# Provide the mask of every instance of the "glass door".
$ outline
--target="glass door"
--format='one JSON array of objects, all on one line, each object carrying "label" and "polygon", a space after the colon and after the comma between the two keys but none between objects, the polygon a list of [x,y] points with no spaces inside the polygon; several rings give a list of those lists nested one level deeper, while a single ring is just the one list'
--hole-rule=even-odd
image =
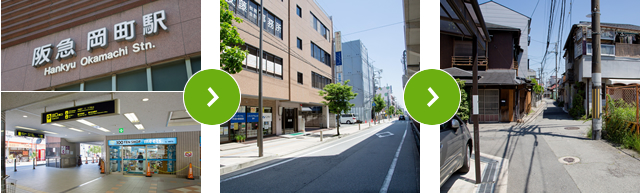
[{"label": "glass door", "polygon": [[126,174],[145,174],[146,170],[146,166],[147,162],[145,158],[146,154],[146,146],[123,146],[122,148],[123,171]]},{"label": "glass door", "polygon": [[122,164],[121,155],[121,146],[110,146],[110,152],[108,152],[110,157],[109,156],[110,162],[110,167],[109,169],[111,173],[120,173],[121,171],[121,162]]}]

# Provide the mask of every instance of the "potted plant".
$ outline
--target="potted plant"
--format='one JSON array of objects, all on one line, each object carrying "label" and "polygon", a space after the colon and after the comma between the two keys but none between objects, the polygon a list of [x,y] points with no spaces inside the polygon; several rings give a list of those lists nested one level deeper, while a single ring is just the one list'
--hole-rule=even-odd
[{"label": "potted plant", "polygon": [[235,135],[236,142],[240,143],[241,141],[242,136],[240,135]]}]

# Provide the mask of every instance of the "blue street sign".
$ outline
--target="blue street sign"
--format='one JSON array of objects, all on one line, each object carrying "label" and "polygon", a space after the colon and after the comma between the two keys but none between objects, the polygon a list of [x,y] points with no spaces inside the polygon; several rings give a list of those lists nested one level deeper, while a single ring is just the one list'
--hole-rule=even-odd
[{"label": "blue street sign", "polygon": [[341,51],[337,51],[339,52],[336,52],[336,66],[341,66],[342,64],[342,62]]}]

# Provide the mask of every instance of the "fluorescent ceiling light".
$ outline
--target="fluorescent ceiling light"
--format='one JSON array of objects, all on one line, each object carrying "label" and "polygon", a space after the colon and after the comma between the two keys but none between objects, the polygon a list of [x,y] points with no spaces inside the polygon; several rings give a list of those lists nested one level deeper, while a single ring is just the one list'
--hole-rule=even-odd
[{"label": "fluorescent ceiling light", "polygon": [[25,118],[27,118],[27,116],[25,115],[22,116]]},{"label": "fluorescent ceiling light", "polygon": [[104,132],[110,132],[110,131],[104,128],[100,127],[97,127],[99,128],[95,128]]},{"label": "fluorescent ceiling light", "polygon": [[149,100],[149,98],[143,98],[143,99],[141,100],[145,102]]},{"label": "fluorescent ceiling light", "polygon": [[142,124],[134,124],[135,127],[139,130],[144,130],[144,128]]},{"label": "fluorescent ceiling light", "polygon": [[74,128],[68,128],[68,129],[78,132],[82,132],[84,131]]},{"label": "fluorescent ceiling light", "polygon": [[15,126],[15,128],[17,128],[29,130],[36,130],[36,129],[25,127],[19,126]]},{"label": "fluorescent ceiling light", "polygon": [[59,127],[64,127],[66,126],[56,123],[52,123],[51,125]]},{"label": "fluorescent ceiling light", "polygon": [[90,122],[83,119],[79,120],[76,121],[92,127],[96,126],[96,125]]},{"label": "fluorescent ceiling light", "polygon": [[46,131],[42,131],[49,134],[58,134],[58,133]]},{"label": "fluorescent ceiling light", "polygon": [[136,113],[125,113],[124,116],[132,123],[138,123],[140,122],[136,115],[134,114]]}]

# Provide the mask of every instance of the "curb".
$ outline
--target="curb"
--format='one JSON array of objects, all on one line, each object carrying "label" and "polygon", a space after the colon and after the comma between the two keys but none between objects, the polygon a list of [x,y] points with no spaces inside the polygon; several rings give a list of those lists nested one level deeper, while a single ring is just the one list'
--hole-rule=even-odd
[{"label": "curb", "polygon": [[[247,168],[253,166],[270,161],[275,159],[286,155],[290,155],[307,149],[308,148],[303,148],[305,149],[302,149],[285,154],[275,154],[267,156],[257,159],[242,163],[230,165],[220,168],[220,176],[227,174]],[[346,134],[341,134],[341,136],[333,136],[324,138],[319,144],[314,144],[313,146],[309,146],[309,147],[313,147],[316,145],[322,144],[336,140],[341,138],[348,137],[348,136],[353,133],[344,133]],[[374,127],[379,126],[386,123],[382,123],[377,125],[369,127],[364,128],[359,131],[362,131],[367,130]],[[387,123],[391,123],[392,122],[387,122]],[[356,133],[358,132],[353,132]]]},{"label": "curb", "polygon": [[414,134],[414,136],[418,150],[420,150],[420,133],[414,124],[414,122],[412,121],[410,121],[411,126]]}]

